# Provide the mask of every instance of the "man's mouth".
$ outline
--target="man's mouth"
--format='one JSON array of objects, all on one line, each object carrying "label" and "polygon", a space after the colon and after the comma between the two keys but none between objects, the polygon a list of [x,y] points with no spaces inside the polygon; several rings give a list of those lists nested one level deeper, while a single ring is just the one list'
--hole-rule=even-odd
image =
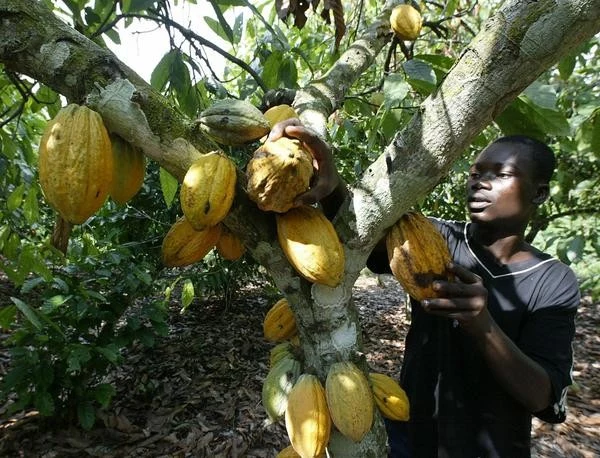
[{"label": "man's mouth", "polygon": [[469,209],[474,210],[479,210],[484,208],[490,205],[491,202],[487,199],[481,196],[472,196],[468,198],[468,205]]}]

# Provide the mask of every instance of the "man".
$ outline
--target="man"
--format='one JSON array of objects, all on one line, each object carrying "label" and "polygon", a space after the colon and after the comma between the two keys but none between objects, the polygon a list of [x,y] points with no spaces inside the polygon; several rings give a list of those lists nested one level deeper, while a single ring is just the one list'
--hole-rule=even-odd
[{"label": "man", "polygon": [[[412,302],[411,326],[407,335],[401,381],[411,403],[411,419],[408,423],[386,422],[393,457],[529,457],[532,414],[548,422],[564,422],[566,391],[571,382],[572,350],[575,314],[580,300],[577,280],[570,268],[527,243],[524,236],[526,228],[537,207],[549,197],[549,182],[555,166],[554,153],[545,144],[524,136],[511,136],[496,140],[479,154],[470,169],[467,184],[467,206],[471,223],[433,220],[448,242],[453,261],[447,268],[457,277],[455,282],[435,281],[434,286],[441,297]],[[303,127],[288,122],[278,126],[270,136],[289,135],[301,139],[313,153],[320,178],[310,191],[299,198],[298,204],[320,201],[326,206],[340,202],[343,194],[328,146]],[[390,272],[384,244],[379,243],[369,258],[368,267],[375,272]]]}]

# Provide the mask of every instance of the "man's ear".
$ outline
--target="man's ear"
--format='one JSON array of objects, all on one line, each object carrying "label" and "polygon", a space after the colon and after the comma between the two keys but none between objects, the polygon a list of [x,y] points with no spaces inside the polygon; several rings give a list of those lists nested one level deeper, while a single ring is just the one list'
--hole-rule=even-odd
[{"label": "man's ear", "polygon": [[546,183],[541,183],[540,185],[539,183],[537,190],[536,189],[536,194],[533,200],[533,203],[537,205],[541,205],[543,203],[548,199],[549,195],[549,185]]}]

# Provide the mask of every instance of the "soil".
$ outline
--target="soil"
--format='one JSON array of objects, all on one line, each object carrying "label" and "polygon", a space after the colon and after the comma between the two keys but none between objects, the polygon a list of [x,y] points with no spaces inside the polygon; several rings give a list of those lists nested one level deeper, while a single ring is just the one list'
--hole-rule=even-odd
[{"label": "soil", "polygon": [[[262,382],[268,370],[268,353],[273,346],[262,338],[262,319],[271,304],[259,287],[244,289],[227,308],[219,299],[193,303],[186,314],[179,314],[179,304],[173,304],[169,335],[159,340],[153,348],[135,347],[126,352],[124,364],[109,375],[117,390],[117,394],[110,408],[103,412],[92,430],[87,432],[77,427],[52,428],[33,411],[8,417],[5,406],[0,406],[0,456],[53,458],[58,457],[243,457],[272,458],[288,444],[284,425],[268,421],[260,400]],[[580,307],[575,345],[574,384],[568,395],[570,409],[567,421],[556,426],[533,420],[533,457],[589,458],[600,456],[600,307],[587,296]],[[408,320],[404,294],[391,276],[361,276],[354,289],[355,303],[360,313],[367,359],[372,369],[395,377],[399,375]],[[6,351],[0,350],[0,376],[5,373],[8,363]]]}]

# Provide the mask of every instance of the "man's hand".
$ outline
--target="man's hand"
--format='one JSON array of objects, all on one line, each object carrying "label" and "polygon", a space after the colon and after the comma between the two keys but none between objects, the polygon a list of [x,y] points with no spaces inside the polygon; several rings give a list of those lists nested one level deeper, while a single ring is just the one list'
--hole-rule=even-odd
[{"label": "man's hand", "polygon": [[421,302],[425,311],[432,314],[457,320],[466,331],[473,334],[480,334],[489,330],[491,318],[487,308],[487,291],[480,277],[467,269],[455,263],[450,263],[447,271],[455,275],[455,281],[434,281],[433,289],[439,293],[440,297],[426,299]]},{"label": "man's hand", "polygon": [[294,203],[295,206],[310,205],[320,201],[329,195],[340,186],[341,180],[336,169],[332,153],[330,146],[310,129],[302,125],[299,119],[289,119],[280,122],[274,125],[269,135],[268,140],[273,141],[283,136],[295,138],[301,141],[306,149],[310,152],[313,158],[313,166],[315,170],[315,174],[309,190],[297,197]]}]

